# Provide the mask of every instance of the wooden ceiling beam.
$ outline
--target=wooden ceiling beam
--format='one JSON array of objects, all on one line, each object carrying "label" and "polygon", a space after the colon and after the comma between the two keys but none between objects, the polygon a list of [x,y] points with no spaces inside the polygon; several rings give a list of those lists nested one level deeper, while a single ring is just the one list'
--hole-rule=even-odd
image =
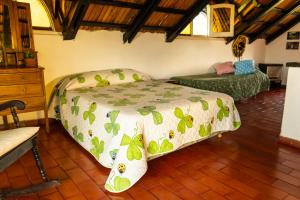
[{"label": "wooden ceiling beam", "polygon": [[275,8],[281,3],[285,0],[272,0],[268,5],[268,6],[263,7],[259,13],[260,14],[258,14],[247,22],[241,23],[241,24],[235,32],[234,36],[228,39],[227,40],[226,44],[230,43],[232,41],[238,37],[238,36],[242,34],[258,20],[262,17],[264,16]]},{"label": "wooden ceiling beam", "polygon": [[[83,21],[79,24],[82,26],[100,27],[109,28],[114,28],[123,29],[125,30],[129,28],[129,25],[125,24],[112,23],[102,22],[95,22],[87,21]],[[157,30],[166,31],[171,28],[170,27],[158,26],[144,26],[146,25],[142,26],[142,29],[149,30]]]},{"label": "wooden ceiling beam", "polygon": [[64,40],[69,40],[74,39],[77,33],[80,26],[80,22],[81,22],[87,10],[89,2],[88,0],[80,0],[78,1],[77,1],[75,6],[74,7],[69,13],[67,19],[68,19],[63,25],[63,36]]},{"label": "wooden ceiling beam", "polygon": [[283,26],[283,28],[282,28],[278,31],[270,35],[266,38],[266,44],[268,44],[275,40],[277,38],[284,33],[299,23],[300,23],[300,15],[298,15],[298,16],[291,20],[290,22]]},{"label": "wooden ceiling beam", "polygon": [[277,18],[278,19],[271,21],[273,22],[268,23],[265,25],[263,27],[260,31],[256,33],[248,39],[250,44],[260,37],[262,36],[269,30],[274,26],[278,25],[280,22],[288,16],[293,14],[294,12],[300,8],[300,0],[296,0],[296,3],[290,8],[284,12],[282,13],[286,13],[281,15]]},{"label": "wooden ceiling beam", "polygon": [[[92,4],[95,4],[111,6],[119,7],[124,8],[139,9],[139,10],[143,8],[144,5],[142,4],[133,3],[129,2],[118,1],[100,0],[90,0],[91,5]],[[160,12],[172,14],[177,14],[184,15],[186,14],[186,10],[173,8],[161,7],[157,6],[155,9],[155,11]]]},{"label": "wooden ceiling beam", "polygon": [[236,1],[230,1],[230,3],[235,5],[235,19],[239,19],[242,23],[243,19],[243,12],[252,1],[253,0],[244,0],[244,1],[240,7],[237,3],[234,2]]},{"label": "wooden ceiling beam", "polygon": [[244,12],[242,11],[247,8],[250,3],[251,5],[252,1],[253,0],[244,0],[244,1],[240,7],[238,7],[238,13]]},{"label": "wooden ceiling beam", "polygon": [[126,43],[126,42],[131,43],[134,38],[143,26],[144,24],[153,12],[160,2],[160,0],[148,0],[147,2],[142,9],[141,8],[138,14],[135,18],[130,26],[123,35],[123,42]]},{"label": "wooden ceiling beam", "polygon": [[199,0],[194,3],[194,4],[189,10],[185,16],[179,21],[177,25],[174,26],[171,30],[167,32],[166,38],[166,42],[172,42],[181,32],[194,18],[195,17],[203,10],[208,3],[208,0]]}]

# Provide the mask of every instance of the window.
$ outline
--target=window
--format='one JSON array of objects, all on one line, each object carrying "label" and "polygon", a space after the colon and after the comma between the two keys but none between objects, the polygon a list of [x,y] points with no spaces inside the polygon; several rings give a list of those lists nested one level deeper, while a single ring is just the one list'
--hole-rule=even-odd
[{"label": "window", "polygon": [[47,29],[51,30],[51,23],[50,18],[46,10],[45,6],[41,0],[18,0],[16,1],[21,2],[30,3],[31,13],[32,23],[33,29],[47,30]]},{"label": "window", "polygon": [[206,11],[203,11],[198,14],[193,20],[181,33],[181,35],[196,35],[207,36],[208,34],[207,14]]}]

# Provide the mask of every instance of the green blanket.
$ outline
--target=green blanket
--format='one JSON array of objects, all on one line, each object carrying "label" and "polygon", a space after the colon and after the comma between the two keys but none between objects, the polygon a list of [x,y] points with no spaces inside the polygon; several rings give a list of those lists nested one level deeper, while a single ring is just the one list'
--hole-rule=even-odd
[{"label": "green blanket", "polygon": [[172,77],[171,80],[177,80],[178,84],[195,88],[206,90],[221,92],[229,95],[233,97],[235,101],[248,98],[254,96],[260,92],[269,90],[270,83],[269,79],[266,74],[256,69],[256,73],[245,75],[238,75],[228,74],[220,76],[214,73],[197,75],[185,76]]}]

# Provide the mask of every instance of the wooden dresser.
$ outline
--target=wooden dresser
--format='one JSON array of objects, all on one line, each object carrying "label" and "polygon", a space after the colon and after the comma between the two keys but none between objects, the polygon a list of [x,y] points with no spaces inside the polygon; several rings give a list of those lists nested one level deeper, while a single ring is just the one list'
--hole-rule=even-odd
[{"label": "wooden dresser", "polygon": [[[25,68],[8,68],[0,69],[0,103],[9,100],[20,100],[24,102],[26,106],[25,110],[17,111],[20,113],[44,110],[46,131],[49,132],[49,125],[45,94],[45,90],[43,68],[39,67],[33,68],[23,67]],[[7,116],[11,113],[8,111],[4,112],[0,112],[0,116],[3,116],[3,121],[7,126]]]}]

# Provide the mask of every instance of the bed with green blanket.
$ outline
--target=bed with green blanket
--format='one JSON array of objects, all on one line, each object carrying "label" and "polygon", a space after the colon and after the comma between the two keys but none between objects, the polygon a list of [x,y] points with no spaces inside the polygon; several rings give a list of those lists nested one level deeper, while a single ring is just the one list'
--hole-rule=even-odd
[{"label": "bed with green blanket", "polygon": [[171,80],[175,80],[178,84],[195,88],[200,89],[212,91],[221,92],[229,95],[233,97],[235,101],[246,99],[250,97],[254,96],[263,91],[269,91],[270,81],[266,74],[257,69],[254,74],[242,75],[227,74],[220,76],[215,73],[204,74],[198,75],[182,76],[172,77]]}]

